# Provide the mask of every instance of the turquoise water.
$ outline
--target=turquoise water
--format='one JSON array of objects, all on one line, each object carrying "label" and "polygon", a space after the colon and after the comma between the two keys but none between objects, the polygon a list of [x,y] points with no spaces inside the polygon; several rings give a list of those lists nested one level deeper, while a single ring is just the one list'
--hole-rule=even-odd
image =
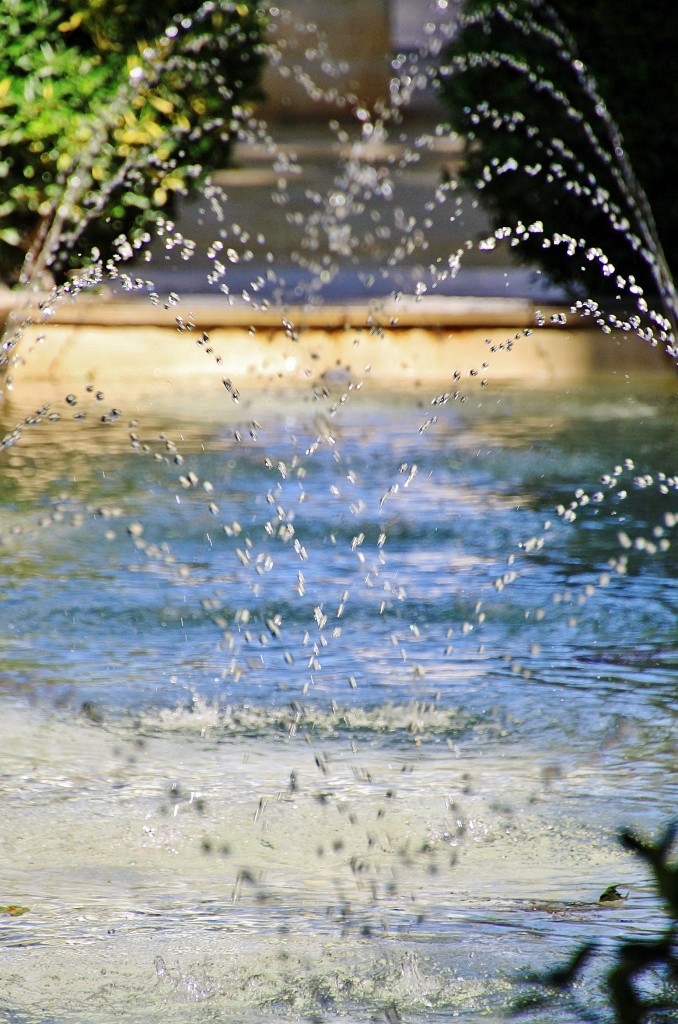
[{"label": "turquoise water", "polygon": [[[5,876],[0,901],[29,907],[22,917],[1,919],[7,1021],[186,1020],[449,1020],[500,1020],[525,970],[549,965],[582,938],[656,928],[658,911],[643,871],[615,845],[621,823],[655,830],[675,811],[677,796],[678,573],[675,560],[677,415],[672,379],[537,392],[493,385],[432,406],[433,393],[386,394],[366,389],[244,394],[239,404],[200,396],[177,410],[132,404],[111,414],[105,397],[85,390],[24,422],[27,410],[4,407],[1,434],[23,422],[21,436],[0,453],[0,734]],[[626,885],[631,895],[622,908],[600,910],[596,897],[610,883]],[[597,1000],[594,971],[586,998]]]}]

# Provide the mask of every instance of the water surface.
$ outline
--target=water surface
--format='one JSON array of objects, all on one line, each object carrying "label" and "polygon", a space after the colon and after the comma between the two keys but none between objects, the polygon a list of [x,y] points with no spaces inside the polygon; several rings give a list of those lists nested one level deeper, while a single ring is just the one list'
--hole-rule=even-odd
[{"label": "water surface", "polygon": [[[340,387],[248,394],[238,403],[196,399],[192,416],[136,403],[114,412],[92,388],[39,412],[5,407],[2,433],[24,426],[0,460],[0,789],[4,872],[0,903],[27,906],[26,914],[1,919],[4,1012],[11,1021],[201,1020],[501,1020],[521,974],[552,964],[579,940],[657,928],[659,912],[640,866],[619,851],[614,834],[621,823],[656,830],[676,807],[677,576],[673,540],[678,507],[673,467],[678,435],[673,386],[642,382],[538,392],[498,386],[466,389],[465,400]],[[610,883],[626,886],[631,896],[621,907],[599,907],[597,897]]]}]

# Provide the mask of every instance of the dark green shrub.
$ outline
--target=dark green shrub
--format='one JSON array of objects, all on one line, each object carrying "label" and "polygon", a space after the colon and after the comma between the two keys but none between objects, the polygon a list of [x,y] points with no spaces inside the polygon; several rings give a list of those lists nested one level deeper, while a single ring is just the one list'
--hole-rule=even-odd
[{"label": "dark green shrub", "polygon": [[[610,965],[603,978],[604,998],[610,1012],[603,1017],[582,1004],[577,1000],[576,983],[598,949],[596,942],[588,942],[577,948],[567,964],[531,980],[534,988],[515,1010],[521,1014],[550,1005],[554,998],[564,998],[578,1019],[586,1021],[612,1021],[616,1024],[667,1024],[678,1020],[678,864],[671,854],[678,832],[678,822],[670,823],[657,840],[651,841],[625,829],[620,835],[621,845],[638,856],[649,869],[655,889],[666,917],[666,923],[662,932],[654,937],[621,939],[616,942]],[[601,898],[602,902],[619,895],[615,887],[610,887]]]},{"label": "dark green shrub", "polygon": [[174,197],[187,191],[194,182],[228,160],[234,120],[242,116],[241,105],[257,97],[262,64],[265,21],[259,0],[218,0],[204,4],[189,0],[3,0],[0,17],[0,280],[17,281],[26,255],[28,279],[47,267],[58,274],[96,247],[106,251],[115,237],[144,227],[160,210],[167,214]]},{"label": "dark green shrub", "polygon": [[[439,86],[454,128],[468,136],[470,143],[465,179],[481,189],[481,199],[491,213],[494,226],[543,223],[543,233],[527,233],[516,252],[523,261],[540,264],[553,280],[575,286],[585,281],[587,294],[618,293],[617,274],[627,279],[632,274],[651,295],[670,290],[670,281],[656,259],[662,247],[671,273],[678,271],[678,206],[674,200],[675,167],[678,162],[678,79],[668,38],[678,39],[678,6],[671,0],[638,5],[634,0],[561,0],[552,7],[543,0],[516,0],[502,4],[468,0],[457,36],[443,54]],[[599,247],[610,262],[585,259],[585,248]],[[569,238],[586,243],[572,249]]]}]

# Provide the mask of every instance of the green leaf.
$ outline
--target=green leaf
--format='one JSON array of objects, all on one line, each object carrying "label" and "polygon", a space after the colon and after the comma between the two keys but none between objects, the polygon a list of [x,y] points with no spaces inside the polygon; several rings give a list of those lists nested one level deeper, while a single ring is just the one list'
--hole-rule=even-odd
[{"label": "green leaf", "polygon": [[28,912],[30,908],[15,904],[9,904],[7,905],[0,905],[0,914],[5,914],[14,917],[20,916]]},{"label": "green leaf", "polygon": [[0,228],[0,240],[10,246],[19,247],[21,243],[21,235],[17,229],[9,227],[10,228]]},{"label": "green leaf", "polygon": [[613,903],[624,901],[628,898],[628,893],[624,895],[620,893],[616,885],[609,885],[599,897],[599,903]]},{"label": "green leaf", "polygon": [[547,986],[559,989],[563,989],[572,985],[597,949],[597,942],[589,941],[577,948],[569,960],[562,966],[554,969],[543,976],[543,981]]}]

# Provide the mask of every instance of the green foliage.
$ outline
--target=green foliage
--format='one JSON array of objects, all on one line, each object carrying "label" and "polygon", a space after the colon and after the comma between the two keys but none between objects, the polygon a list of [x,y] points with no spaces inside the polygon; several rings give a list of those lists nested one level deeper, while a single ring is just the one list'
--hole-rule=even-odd
[{"label": "green foliage", "polygon": [[573,1011],[584,1021],[612,1021],[616,1024],[658,1024],[678,1020],[678,862],[670,856],[678,834],[678,821],[669,824],[657,840],[651,841],[625,829],[620,836],[621,845],[641,858],[649,869],[667,919],[665,929],[656,937],[637,939],[621,939],[616,944],[611,964],[604,977],[604,995],[611,1014],[603,1017],[577,1003],[575,989],[583,972],[599,948],[595,942],[586,942],[576,949],[567,963],[543,975],[528,980],[535,986],[530,994],[515,1010],[521,1014],[550,1005],[554,998],[565,997]]},{"label": "green foliage", "polygon": [[[514,0],[502,4],[468,0],[458,34],[443,54],[439,88],[455,128],[471,140],[465,179],[479,189],[496,228],[521,222],[527,228],[542,221],[543,231],[525,232],[517,251],[519,258],[540,264],[555,281],[573,285],[585,282],[588,294],[618,293],[617,275],[632,276],[652,294],[664,290],[661,249],[674,276],[678,269],[678,207],[673,200],[675,168],[678,158],[678,78],[674,73],[672,52],[663,42],[678,33],[678,6],[671,0],[639,5],[633,0],[561,0],[552,7],[544,0]],[[601,249],[609,262],[584,255],[591,247]]]},{"label": "green foliage", "polygon": [[15,282],[27,255],[26,277],[32,277],[38,266],[58,272],[94,247],[106,249],[117,235],[138,231],[211,170],[227,163],[235,122],[244,115],[242,105],[259,97],[258,84],[264,59],[263,42],[265,19],[260,0],[221,0],[200,4],[193,0],[3,0],[0,15],[0,278]]}]

